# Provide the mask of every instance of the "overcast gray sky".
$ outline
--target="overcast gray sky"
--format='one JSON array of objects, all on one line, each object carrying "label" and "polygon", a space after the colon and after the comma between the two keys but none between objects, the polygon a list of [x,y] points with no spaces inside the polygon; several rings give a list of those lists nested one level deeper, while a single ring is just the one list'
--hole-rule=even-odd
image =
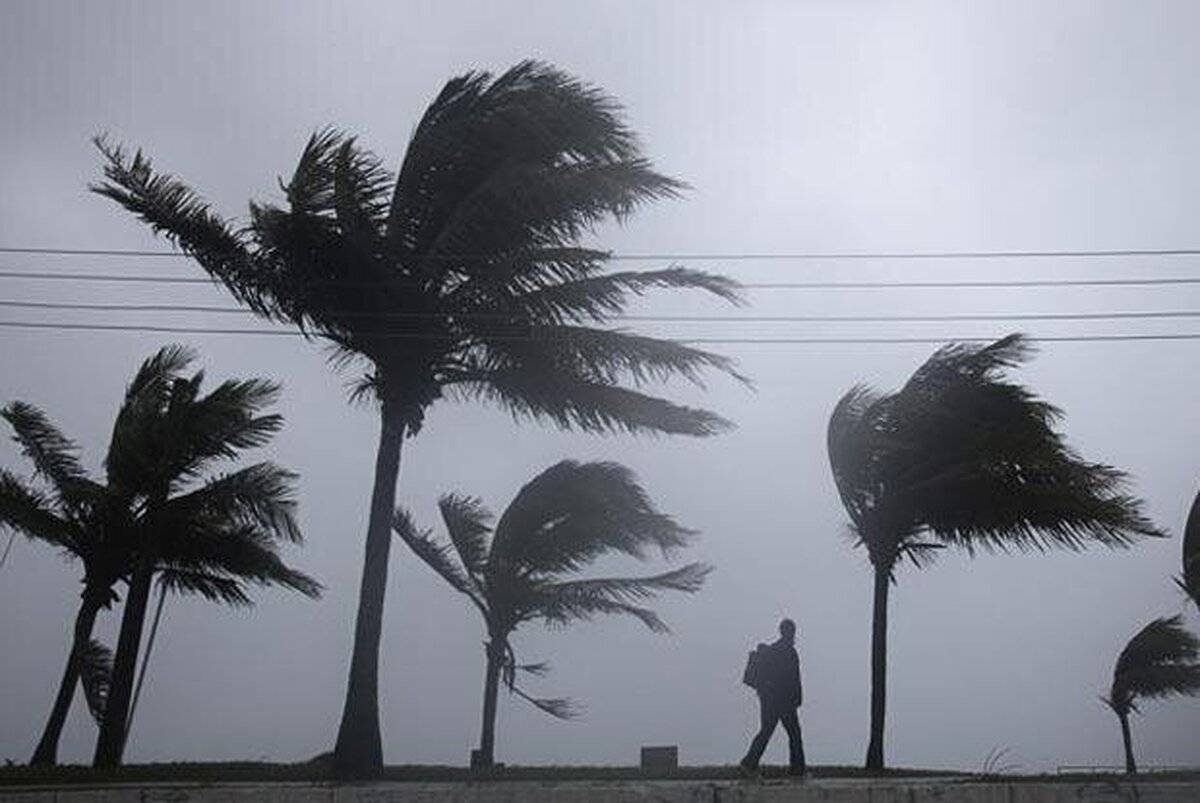
[{"label": "overcast gray sky", "polygon": [[[468,69],[501,70],[528,56],[548,60],[620,98],[656,165],[695,187],[683,201],[661,204],[597,239],[616,252],[647,254],[1197,247],[1199,6],[1191,2],[615,2],[6,2],[0,13],[0,246],[164,248],[126,213],[85,189],[99,175],[93,133],[146,149],[161,167],[182,175],[227,215],[244,215],[248,198],[273,200],[311,130],[333,122],[397,165],[418,115],[447,79]],[[619,460],[635,469],[661,507],[703,534],[688,556],[718,567],[701,595],[660,604],[675,634],[655,637],[633,621],[611,620],[564,632],[520,631],[521,655],[554,665],[536,691],[577,696],[588,708],[584,720],[562,724],[513,699],[501,699],[497,759],[511,763],[634,764],[639,744],[678,744],[684,763],[729,763],[739,758],[758,719],[751,693],[738,683],[746,652],[788,614],[797,620],[806,694],[802,720],[810,762],[860,764],[866,747],[871,579],[865,553],[852,549],[825,455],[824,428],[833,403],[856,381],[894,388],[935,348],[931,345],[718,345],[739,360],[758,390],[716,378],[708,392],[671,391],[735,419],[737,431],[711,440],[597,438],[519,425],[494,408],[440,404],[404,455],[398,498],[433,526],[437,494],[459,489],[501,510],[523,482],[561,457]],[[1123,643],[1151,618],[1180,611],[1178,534],[1200,477],[1194,371],[1200,341],[1047,343],[1020,378],[1067,412],[1067,435],[1084,456],[1130,471],[1155,520],[1176,536],[1119,553],[946,557],[925,572],[902,568],[891,602],[888,762],[977,769],[995,747],[1022,770],[1120,762],[1118,721],[1099,701]],[[268,455],[302,474],[301,518],[309,542],[289,557],[328,586],[321,602],[261,592],[257,609],[241,613],[190,600],[170,599],[126,757],[132,761],[307,758],[331,747],[343,698],[377,429],[374,411],[353,407],[318,346],[291,338],[190,336],[212,378],[265,375],[283,382],[286,428]],[[381,669],[381,714],[387,762],[464,764],[478,737],[484,637],[473,611],[401,547],[393,551]],[[45,546],[17,540],[0,579],[0,758],[29,759],[65,660],[81,572]],[[168,335],[0,330],[0,400],[24,399],[45,408],[97,468],[124,383]],[[1200,291],[1174,288],[813,291],[751,291],[746,314],[1030,312],[1197,309]],[[691,264],[752,281],[1198,276],[1198,258],[809,263],[745,259]],[[680,337],[990,337],[1019,328],[1042,335],[1200,331],[1194,321],[1056,323],[648,324],[642,330]],[[1133,733],[1141,762],[1200,765],[1200,700],[1148,704]],[[232,303],[209,287],[111,285],[0,279],[0,299]],[[0,255],[0,269],[203,275],[180,261]],[[88,761],[96,732],[78,700],[62,743],[64,760]],[[145,315],[115,322],[223,327],[252,320]],[[655,297],[644,311],[726,312],[700,299]],[[3,320],[101,320],[5,310]],[[27,468],[14,446],[3,443],[0,466]],[[113,641],[118,616],[104,615],[99,631]],[[780,734],[767,760],[784,760]]]}]

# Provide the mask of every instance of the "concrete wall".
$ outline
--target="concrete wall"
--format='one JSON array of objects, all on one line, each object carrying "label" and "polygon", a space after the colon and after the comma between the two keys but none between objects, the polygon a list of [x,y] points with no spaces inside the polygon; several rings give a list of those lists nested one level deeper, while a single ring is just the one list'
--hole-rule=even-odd
[{"label": "concrete wall", "polygon": [[1192,782],[994,783],[942,781],[892,781],[810,780],[800,783],[781,781],[747,782],[563,782],[427,783],[402,783],[340,786],[305,784],[135,785],[102,787],[0,788],[0,803],[249,803],[253,801],[309,803],[622,803],[912,803],[1102,803],[1132,801],[1143,803],[1197,803],[1200,799],[1200,782]]}]

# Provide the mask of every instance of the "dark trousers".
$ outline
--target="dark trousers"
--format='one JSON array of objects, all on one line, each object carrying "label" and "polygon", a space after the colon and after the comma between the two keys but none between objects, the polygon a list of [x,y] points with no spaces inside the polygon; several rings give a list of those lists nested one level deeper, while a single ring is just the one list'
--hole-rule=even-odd
[{"label": "dark trousers", "polygon": [[789,743],[789,765],[792,773],[804,773],[806,766],[801,731],[796,708],[789,703],[780,704],[765,700],[760,695],[760,729],[753,739],[746,755],[740,765],[749,769],[756,769],[777,724],[781,724],[788,735]]}]

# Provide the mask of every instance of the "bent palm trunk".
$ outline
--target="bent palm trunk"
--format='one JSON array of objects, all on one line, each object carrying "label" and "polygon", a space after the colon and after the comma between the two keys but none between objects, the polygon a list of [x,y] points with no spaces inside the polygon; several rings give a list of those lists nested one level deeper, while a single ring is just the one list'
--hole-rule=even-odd
[{"label": "bent palm trunk", "polygon": [[383,762],[378,710],[378,663],[396,486],[405,427],[388,402],[384,402],[364,560],[350,671],[344,707],[333,758],[335,774],[341,778],[359,778],[376,777],[382,773]]},{"label": "bent palm trunk", "polygon": [[95,768],[112,768],[120,765],[127,735],[127,721],[134,677],[154,571],[154,558],[144,549],[130,583],[123,612],[109,696],[92,763]]},{"label": "bent palm trunk", "polygon": [[62,732],[80,676],[83,651],[89,643],[97,615],[101,606],[100,596],[86,589],[74,625],[72,646],[52,711],[30,762],[34,766],[51,766],[57,763],[57,751]]},{"label": "bent palm trunk", "polygon": [[477,765],[480,768],[490,768],[494,766],[495,724],[496,720],[498,691],[503,652],[503,645],[493,637],[487,644],[487,662],[484,691],[484,699],[481,734]]},{"label": "bent palm trunk", "polygon": [[1126,772],[1129,774],[1136,774],[1137,770],[1132,747],[1131,733],[1128,714],[1118,714],[1121,726],[1125,757]]},{"label": "bent palm trunk", "polygon": [[885,724],[886,696],[887,620],[890,571],[887,565],[875,565],[871,652],[871,677],[870,738],[865,765],[868,770],[882,770],[884,766],[884,755],[883,744]]}]

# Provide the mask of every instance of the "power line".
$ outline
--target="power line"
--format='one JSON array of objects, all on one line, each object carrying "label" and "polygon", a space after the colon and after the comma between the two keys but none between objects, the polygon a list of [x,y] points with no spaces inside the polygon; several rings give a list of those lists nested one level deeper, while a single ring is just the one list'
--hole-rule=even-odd
[{"label": "power line", "polygon": [[[1200,277],[1142,277],[1136,278],[1086,279],[971,280],[863,281],[759,282],[741,283],[741,288],[755,290],[814,289],[924,289],[947,288],[957,289],[1104,286],[1151,286],[1200,285]],[[44,280],[179,284],[193,284],[216,285],[219,281],[205,277],[164,277],[160,276],[0,270],[0,278]],[[321,280],[307,283],[316,286],[378,286],[380,282]]]},{"label": "power line", "polygon": [[[228,329],[121,324],[28,322],[0,320],[0,327],[71,331],[147,332],[154,333],[253,336],[320,337],[288,329]],[[767,337],[714,338],[702,337],[698,338],[671,338],[687,344],[806,344],[810,345],[861,344],[939,344],[952,341],[963,342],[990,342],[994,337]],[[1200,340],[1200,332],[1192,333],[1132,334],[1105,334],[1062,336],[1030,336],[1031,340],[1041,342],[1181,341]],[[437,340],[443,336],[414,333],[368,333],[362,336],[406,340]],[[536,342],[548,339],[528,336],[497,336],[495,341]]]},{"label": "power line", "polygon": [[[974,250],[953,251],[867,252],[841,251],[820,252],[646,253],[606,254],[608,260],[647,260],[713,261],[826,260],[831,261],[862,260],[1019,259],[1150,257],[1200,256],[1200,248],[1132,248],[1126,249]],[[157,251],[130,249],[102,249],[35,247],[0,247],[0,253],[76,256],[114,256],[129,257],[190,258],[189,254],[179,251]],[[479,254],[425,257],[431,259],[462,261],[495,260],[495,255]]]},{"label": "power line", "polygon": [[[1010,321],[1136,320],[1143,319],[1183,319],[1200,317],[1200,310],[1013,313],[963,313],[912,315],[657,315],[621,314],[605,316],[605,320],[622,320],[652,322],[761,323],[807,322],[812,323],[869,322],[898,323],[931,322]],[[186,313],[254,315],[251,310],[241,307],[201,305],[106,304],[0,300],[0,308],[10,308],[67,311],[161,313]],[[333,316],[399,319],[435,320],[447,317],[446,313],[428,312],[384,312],[341,311],[328,313]],[[457,319],[509,321],[517,317],[500,313],[457,313],[452,316]]]}]

